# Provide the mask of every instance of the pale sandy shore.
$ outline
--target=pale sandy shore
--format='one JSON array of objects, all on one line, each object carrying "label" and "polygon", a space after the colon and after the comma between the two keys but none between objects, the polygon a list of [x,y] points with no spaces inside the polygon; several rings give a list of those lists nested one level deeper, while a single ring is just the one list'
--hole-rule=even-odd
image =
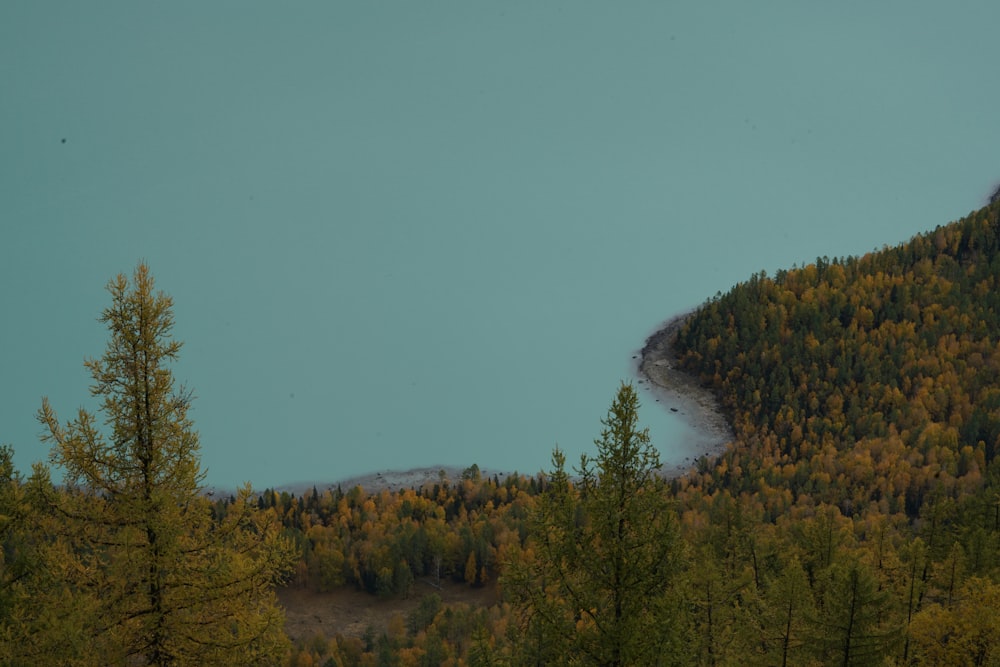
[{"label": "pale sandy shore", "polygon": [[696,377],[679,369],[673,344],[677,333],[692,312],[686,312],[671,318],[647,339],[639,357],[637,370],[642,382],[647,383],[657,400],[658,405],[682,417],[696,433],[692,454],[683,462],[663,469],[664,477],[672,478],[687,473],[700,456],[715,457],[721,454],[734,439],[734,434],[715,397],[709,390],[702,386]]}]

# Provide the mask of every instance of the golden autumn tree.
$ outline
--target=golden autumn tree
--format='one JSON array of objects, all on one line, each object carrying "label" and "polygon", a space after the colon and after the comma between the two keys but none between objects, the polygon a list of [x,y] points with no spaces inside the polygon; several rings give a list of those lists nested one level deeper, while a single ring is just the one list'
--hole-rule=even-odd
[{"label": "golden autumn tree", "polygon": [[188,415],[191,393],[176,385],[168,364],[176,359],[182,344],[171,337],[174,322],[171,297],[156,291],[149,268],[140,262],[131,279],[121,274],[107,284],[113,301],[100,318],[111,334],[104,357],[84,362],[93,379],[91,394],[100,400],[103,420],[82,408],[71,422],[61,424],[46,398],[37,416],[48,432],[42,439],[52,443],[50,462],[66,472],[62,488],[49,486],[45,498],[50,520],[43,525],[50,549],[59,551],[63,564],[58,589],[50,591],[53,607],[47,613],[58,619],[58,598],[69,596],[90,613],[67,618],[67,629],[84,638],[90,654],[73,656],[80,664],[255,664],[275,662],[287,651],[283,613],[276,600],[274,584],[288,572],[296,556],[290,543],[279,536],[280,524],[272,512],[259,511],[250,501],[250,487],[244,487],[222,517],[214,517],[202,490],[198,436]]}]

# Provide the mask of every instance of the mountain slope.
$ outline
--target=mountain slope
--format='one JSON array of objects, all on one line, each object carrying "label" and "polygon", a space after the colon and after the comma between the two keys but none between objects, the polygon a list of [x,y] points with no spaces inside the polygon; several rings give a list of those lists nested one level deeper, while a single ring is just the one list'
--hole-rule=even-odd
[{"label": "mountain slope", "polygon": [[721,462],[711,484],[729,486],[733,492],[784,489],[838,505],[848,516],[870,506],[883,513],[917,516],[928,493],[935,492],[957,498],[980,489],[1000,450],[1000,299],[1000,201],[961,220],[860,258],[819,259],[813,264],[768,276],[762,273],[705,303],[680,330],[676,344],[682,367],[696,374],[716,391],[733,420],[739,443]]}]

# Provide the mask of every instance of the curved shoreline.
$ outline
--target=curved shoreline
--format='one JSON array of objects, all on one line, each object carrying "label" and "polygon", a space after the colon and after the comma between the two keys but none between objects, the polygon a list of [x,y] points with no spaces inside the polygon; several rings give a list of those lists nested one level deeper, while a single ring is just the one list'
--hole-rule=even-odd
[{"label": "curved shoreline", "polygon": [[[735,438],[733,431],[713,393],[699,383],[698,378],[678,368],[673,342],[678,331],[695,311],[690,310],[671,317],[647,338],[639,355],[635,371],[640,378],[639,382],[650,388],[662,408],[682,418],[696,433],[696,439],[690,445],[687,457],[681,463],[667,463],[660,468],[663,476],[669,479],[680,477],[693,469],[696,460],[702,456],[713,458],[721,455]],[[368,493],[416,488],[446,480],[452,483],[461,479],[466,467],[446,466],[428,466],[406,470],[391,470],[375,471],[330,482],[307,483],[303,482],[284,485],[276,488],[305,494],[314,487],[325,490],[341,486],[345,491],[359,485]],[[481,476],[504,478],[514,472],[480,469]]]},{"label": "curved shoreline", "polygon": [[639,356],[637,373],[658,397],[657,401],[667,410],[680,416],[699,436],[693,448],[697,452],[681,464],[663,468],[664,475],[671,478],[686,474],[692,467],[691,461],[703,456],[714,457],[721,455],[735,438],[733,430],[713,393],[702,385],[697,377],[680,369],[677,364],[677,356],[673,344],[679,330],[695,311],[691,309],[669,319],[647,338]]}]

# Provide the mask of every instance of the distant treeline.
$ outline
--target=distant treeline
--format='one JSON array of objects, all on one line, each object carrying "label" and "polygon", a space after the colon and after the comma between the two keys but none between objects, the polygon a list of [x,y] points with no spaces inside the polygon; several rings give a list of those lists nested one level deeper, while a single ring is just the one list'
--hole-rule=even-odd
[{"label": "distant treeline", "polygon": [[[260,510],[273,509],[282,519],[286,532],[301,547],[302,559],[292,577],[291,585],[308,587],[321,592],[350,584],[376,595],[408,595],[416,578],[437,582],[444,578],[479,586],[495,581],[502,561],[512,545],[522,545],[526,538],[525,518],[532,504],[531,498],[546,486],[544,476],[527,477],[513,474],[501,481],[496,477],[483,477],[475,464],[454,481],[446,479],[415,489],[369,493],[358,485],[345,491],[339,487],[297,496],[285,492],[263,491],[256,500]],[[225,514],[225,501],[216,504],[219,515]]]}]

